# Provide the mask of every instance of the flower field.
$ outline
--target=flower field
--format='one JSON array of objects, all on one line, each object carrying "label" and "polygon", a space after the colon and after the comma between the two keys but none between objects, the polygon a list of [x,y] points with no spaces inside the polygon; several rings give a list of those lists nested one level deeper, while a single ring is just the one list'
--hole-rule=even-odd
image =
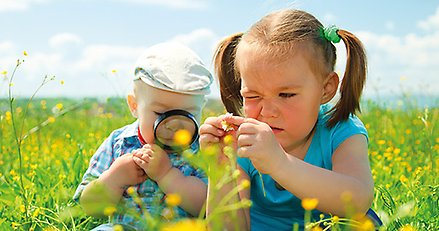
[{"label": "flower field", "polygon": [[[101,101],[94,99],[77,100],[61,98],[57,99],[17,99],[10,102],[7,98],[0,101],[0,230],[88,230],[106,221],[86,216],[79,206],[71,199],[93,153],[112,130],[134,121],[128,110],[124,99],[111,98]],[[379,214],[385,225],[381,230],[439,230],[439,186],[438,182],[439,162],[439,133],[438,129],[439,107],[423,108],[405,104],[391,109],[369,102],[363,102],[363,111],[361,117],[369,132],[369,152],[373,176],[375,181],[375,199],[372,208]],[[202,220],[186,221],[167,226],[156,226],[163,230],[203,230]],[[224,112],[219,102],[207,103],[203,115],[203,119],[211,115],[217,115]],[[343,219],[334,216],[325,222],[336,227]],[[369,230],[360,223],[351,229],[358,230]]]}]

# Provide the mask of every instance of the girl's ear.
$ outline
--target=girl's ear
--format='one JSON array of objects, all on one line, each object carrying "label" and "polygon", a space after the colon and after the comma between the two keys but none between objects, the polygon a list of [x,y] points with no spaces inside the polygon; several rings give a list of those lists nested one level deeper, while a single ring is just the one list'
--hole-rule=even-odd
[{"label": "girl's ear", "polygon": [[339,84],[339,77],[337,73],[336,72],[332,72],[325,78],[324,82],[322,99],[321,100],[321,104],[324,104],[330,101],[335,95],[337,91]]},{"label": "girl's ear", "polygon": [[131,112],[131,113],[133,116],[133,117],[137,118],[138,114],[137,113],[137,105],[138,107],[135,96],[133,94],[129,94],[127,97],[127,103]]}]

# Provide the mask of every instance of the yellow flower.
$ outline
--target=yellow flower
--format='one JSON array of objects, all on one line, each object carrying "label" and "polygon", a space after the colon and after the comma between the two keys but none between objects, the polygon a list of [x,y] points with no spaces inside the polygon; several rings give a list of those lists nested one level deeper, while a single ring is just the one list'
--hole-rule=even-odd
[{"label": "yellow flower", "polygon": [[378,140],[377,144],[378,143],[380,145],[381,145],[385,144],[385,140]]},{"label": "yellow flower", "polygon": [[175,223],[166,224],[166,225],[162,227],[161,231],[205,231],[208,229],[202,220],[184,219],[185,220],[181,220]]},{"label": "yellow flower", "polygon": [[192,137],[189,131],[183,129],[179,129],[174,135],[174,140],[177,145],[184,146],[188,145],[192,139]]},{"label": "yellow flower", "polygon": [[118,70],[114,69],[110,71],[113,73],[117,73],[117,71]]},{"label": "yellow flower", "polygon": [[364,219],[357,228],[358,231],[373,231],[375,230],[375,226],[374,225],[370,219]]},{"label": "yellow flower", "polygon": [[243,180],[241,183],[241,187],[242,185],[243,189],[251,187],[250,186],[250,181],[248,180]]},{"label": "yellow flower", "polygon": [[222,128],[225,132],[232,131],[234,130],[233,126],[225,121],[221,121]]},{"label": "yellow flower", "polygon": [[112,216],[116,211],[116,208],[114,206],[111,206],[104,208],[104,215],[108,216]]},{"label": "yellow flower", "polygon": [[316,198],[304,198],[301,203],[302,207],[306,210],[311,210],[315,209],[318,204],[318,199]]},{"label": "yellow flower", "polygon": [[13,229],[17,229],[20,225],[19,223],[13,222],[12,221],[11,225]]},{"label": "yellow flower", "polygon": [[38,216],[40,211],[40,208],[36,208],[32,215],[33,218],[34,216],[34,218]]},{"label": "yellow flower", "polygon": [[68,133],[65,135],[67,139],[70,139],[71,137],[72,136]]},{"label": "yellow flower", "polygon": [[339,221],[339,217],[338,216],[334,216],[333,215],[332,220],[334,223],[338,223]]},{"label": "yellow flower", "polygon": [[408,178],[404,175],[401,175],[400,177],[400,181],[403,183],[408,182]]},{"label": "yellow flower", "polygon": [[224,140],[224,144],[228,145],[232,144],[234,139],[233,140],[233,136],[229,134],[230,135],[226,135],[223,140]]},{"label": "yellow flower", "polygon": [[132,187],[130,187],[126,190],[129,195],[133,195],[135,193],[135,189]]},{"label": "yellow flower", "polygon": [[320,226],[316,226],[312,228],[311,231],[323,231],[323,230]]},{"label": "yellow flower", "polygon": [[63,104],[62,103],[58,103],[57,105],[56,103],[56,108],[60,110],[63,109]]},{"label": "yellow flower", "polygon": [[64,85],[65,81],[63,80],[61,80],[60,83],[62,85]]},{"label": "yellow flower", "polygon": [[20,212],[23,213],[26,211],[25,206],[24,205],[20,205]]},{"label": "yellow flower", "polygon": [[406,225],[405,225],[398,230],[400,231],[416,231],[416,229],[412,226],[408,224]]},{"label": "yellow flower", "polygon": [[0,73],[3,75],[7,75],[8,72],[5,70]]},{"label": "yellow flower", "polygon": [[48,119],[47,119],[49,123],[54,123],[56,119],[54,118],[56,117],[50,116],[49,115]]},{"label": "yellow flower", "polygon": [[23,55],[25,56],[29,56],[28,55],[27,51],[23,51]]},{"label": "yellow flower", "polygon": [[116,231],[123,231],[124,230],[122,226],[118,224],[117,224],[113,226],[113,230]]},{"label": "yellow flower", "polygon": [[178,206],[181,202],[181,196],[178,194],[174,193],[170,193],[169,195],[168,193],[165,201],[168,206],[173,207]]}]

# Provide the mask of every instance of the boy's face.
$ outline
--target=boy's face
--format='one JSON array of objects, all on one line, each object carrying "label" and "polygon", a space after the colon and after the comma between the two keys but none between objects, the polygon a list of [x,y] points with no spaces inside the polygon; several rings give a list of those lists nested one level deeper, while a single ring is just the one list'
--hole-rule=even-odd
[{"label": "boy's face", "polygon": [[154,144],[154,132],[153,128],[155,120],[163,113],[170,110],[179,109],[187,111],[194,115],[199,124],[201,119],[201,111],[204,104],[204,96],[200,95],[193,95],[177,93],[159,89],[150,86],[140,81],[136,81],[134,89],[134,95],[128,95],[128,104],[133,115],[138,118],[141,135],[148,144]]}]

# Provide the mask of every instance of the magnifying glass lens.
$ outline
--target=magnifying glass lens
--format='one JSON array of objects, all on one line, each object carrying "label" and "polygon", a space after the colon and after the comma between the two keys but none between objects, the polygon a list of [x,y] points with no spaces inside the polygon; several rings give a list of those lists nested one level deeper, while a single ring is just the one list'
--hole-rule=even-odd
[{"label": "magnifying glass lens", "polygon": [[198,132],[198,128],[197,123],[192,116],[178,114],[174,114],[170,113],[163,117],[159,118],[154,129],[155,134],[156,142],[160,145],[165,149],[172,150],[178,150],[187,146],[191,145],[195,140],[197,136]]}]

